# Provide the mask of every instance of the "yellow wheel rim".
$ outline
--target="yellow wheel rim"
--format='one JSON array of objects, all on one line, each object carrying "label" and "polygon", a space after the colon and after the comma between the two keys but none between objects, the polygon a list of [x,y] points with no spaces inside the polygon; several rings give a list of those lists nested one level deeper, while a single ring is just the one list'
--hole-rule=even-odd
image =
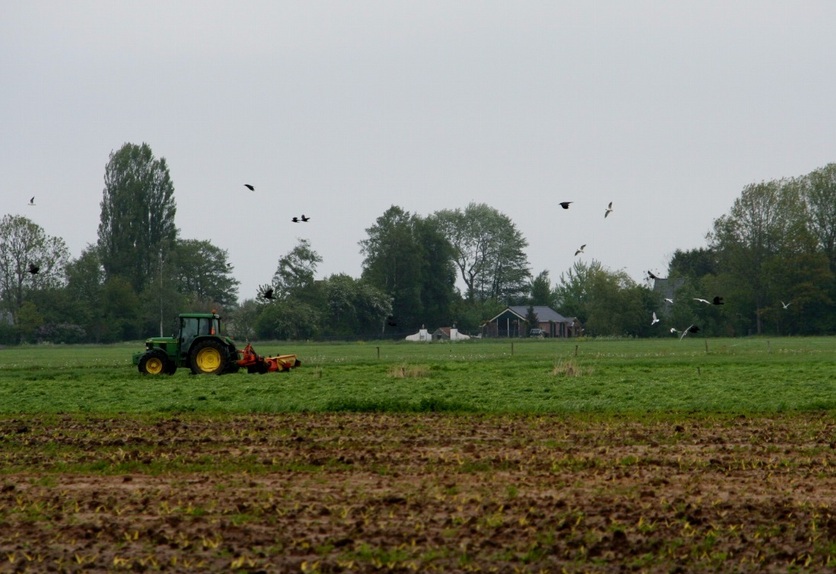
[{"label": "yellow wheel rim", "polygon": [[162,360],[156,357],[151,357],[146,361],[145,368],[147,373],[155,375],[163,372],[163,364]]},{"label": "yellow wheel rim", "polygon": [[195,361],[199,369],[204,372],[212,372],[219,368],[222,362],[221,354],[217,349],[210,347],[199,350],[196,356]]}]

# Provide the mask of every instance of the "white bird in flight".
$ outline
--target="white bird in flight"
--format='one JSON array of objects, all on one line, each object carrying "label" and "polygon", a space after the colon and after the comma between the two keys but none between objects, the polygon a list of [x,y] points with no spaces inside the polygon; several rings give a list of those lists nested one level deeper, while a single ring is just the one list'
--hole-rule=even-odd
[{"label": "white bird in flight", "polygon": [[696,301],[707,304],[711,305],[711,302],[707,300],[702,298],[694,297],[693,299]]},{"label": "white bird in flight", "polygon": [[695,325],[689,325],[688,328],[683,331],[678,331],[671,326],[671,333],[683,333],[679,337],[680,342],[688,333],[699,333],[700,328]]},{"label": "white bird in flight", "polygon": [[578,254],[584,253],[584,249],[586,246],[586,244],[584,244],[578,248],[575,253],[575,256],[580,255]]},{"label": "white bird in flight", "polygon": [[781,302],[783,309],[787,309],[791,304],[793,302],[784,303],[782,300]]},{"label": "white bird in flight", "polygon": [[659,322],[659,320],[655,312],[653,312],[652,315],[652,319],[651,326],[654,325]]}]

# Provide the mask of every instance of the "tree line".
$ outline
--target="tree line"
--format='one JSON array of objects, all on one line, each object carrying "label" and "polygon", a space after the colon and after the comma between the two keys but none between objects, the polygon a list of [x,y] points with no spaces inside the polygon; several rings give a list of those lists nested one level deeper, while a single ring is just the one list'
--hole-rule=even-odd
[{"label": "tree line", "polygon": [[[508,305],[549,306],[566,316],[578,318],[587,336],[671,336],[648,319],[654,312],[668,324],[682,327],[697,323],[708,336],[741,336],[755,334],[823,334],[836,332],[836,163],[799,177],[746,185],[728,213],[715,220],[703,248],[674,252],[665,278],[635,280],[622,271],[612,271],[597,261],[577,261],[553,283],[548,270],[533,274],[525,252],[527,241],[511,219],[486,204],[472,203],[463,209],[446,209],[423,217],[393,205],[374,221],[357,247],[364,257],[360,277],[338,274],[322,278],[316,275],[322,258],[305,239],[277,258],[276,269],[255,298],[238,301],[238,284],[227,251],[206,240],[183,239],[177,227],[174,188],[165,158],[156,158],[147,144],[126,144],[110,155],[105,171],[97,242],[72,259],[62,238],[52,237],[26,217],[8,214],[0,221],[0,343],[106,343],[171,333],[178,312],[216,309],[226,317],[232,335],[241,339],[358,339],[399,337],[423,327],[456,326],[465,333],[480,334],[484,322]],[[704,294],[723,295],[724,305],[702,306],[693,301]]]}]

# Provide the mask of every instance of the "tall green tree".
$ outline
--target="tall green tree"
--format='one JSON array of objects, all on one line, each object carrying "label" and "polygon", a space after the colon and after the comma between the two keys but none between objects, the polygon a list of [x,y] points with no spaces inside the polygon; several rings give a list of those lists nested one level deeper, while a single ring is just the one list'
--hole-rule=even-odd
[{"label": "tall green tree", "polygon": [[530,267],[524,250],[528,244],[522,234],[508,217],[488,205],[472,203],[463,209],[436,211],[435,216],[453,247],[454,262],[466,287],[466,297],[470,302],[491,299],[508,303],[521,298],[527,293]]},{"label": "tall green tree", "polygon": [[280,299],[293,298],[302,301],[308,300],[314,283],[317,267],[324,260],[311,246],[308,239],[298,239],[297,245],[279,259],[277,269],[272,280],[275,296]]},{"label": "tall green tree", "polygon": [[615,272],[605,269],[600,262],[594,260],[588,264],[577,260],[571,268],[561,275],[555,290],[555,295],[558,301],[558,311],[566,316],[579,318],[587,335],[598,336],[645,336],[651,333],[648,328],[654,303],[658,298],[647,288],[637,284],[623,271]]},{"label": "tall green tree", "polygon": [[0,298],[4,309],[16,321],[17,314],[24,302],[27,291],[62,287],[65,282],[64,270],[69,260],[69,252],[63,239],[47,235],[41,227],[25,217],[7,214],[0,221]]},{"label": "tall green tree", "polygon": [[819,247],[827,258],[832,273],[836,274],[836,163],[831,163],[808,174],[802,183],[802,198],[806,204],[808,217],[807,221],[811,232],[818,242]]},{"label": "tall green tree", "polygon": [[542,270],[531,282],[529,288],[529,304],[537,306],[554,306],[552,286],[550,280],[548,270]]},{"label": "tall green tree", "polygon": [[174,275],[176,289],[189,300],[206,304],[210,306],[231,307],[237,303],[239,281],[234,276],[227,250],[215,246],[210,240],[178,239],[173,250],[171,271]]},{"label": "tall green tree", "polygon": [[159,264],[160,256],[167,260],[177,236],[175,222],[176,206],[174,198],[174,188],[165,158],[156,159],[148,144],[137,145],[126,143],[117,151],[111,153],[105,169],[104,187],[98,231],[99,256],[108,278],[120,276],[128,280],[136,293],[141,293],[154,275]]},{"label": "tall green tree", "polygon": [[104,270],[99,259],[96,245],[88,245],[82,252],[80,256],[69,263],[66,268],[67,282],[66,290],[69,296],[78,303],[78,311],[76,317],[76,322],[81,325],[87,335],[89,341],[97,343],[101,342],[106,329],[101,302],[103,293],[103,287],[105,279]]},{"label": "tall green tree", "polygon": [[810,242],[803,238],[809,237],[806,219],[806,210],[800,194],[799,180],[784,179],[747,185],[734,203],[729,213],[715,220],[713,230],[709,235],[710,249],[718,254],[718,269],[725,275],[727,284],[745,286],[745,291],[740,291],[737,295],[748,299],[748,309],[735,312],[747,313],[753,320],[757,334],[763,333],[762,312],[771,305],[773,301],[786,296],[776,290],[775,262],[787,259],[809,249]]},{"label": "tall green tree", "polygon": [[358,280],[344,274],[337,274],[328,277],[324,282],[325,302],[325,311],[322,318],[322,335],[328,338],[353,339],[379,336],[387,317],[392,314],[392,299],[387,293],[362,279]]},{"label": "tall green tree", "polygon": [[101,308],[103,319],[103,331],[101,337],[102,342],[108,343],[142,338],[149,335],[142,328],[140,299],[128,281],[120,276],[116,276],[105,280],[102,291]]},{"label": "tall green tree", "polygon": [[417,329],[423,324],[445,323],[449,320],[450,304],[454,297],[455,276],[451,260],[452,248],[434,220],[421,218],[396,206],[392,206],[367,230],[368,238],[360,242],[361,252],[364,256],[362,280],[391,296],[394,328],[399,331]]}]

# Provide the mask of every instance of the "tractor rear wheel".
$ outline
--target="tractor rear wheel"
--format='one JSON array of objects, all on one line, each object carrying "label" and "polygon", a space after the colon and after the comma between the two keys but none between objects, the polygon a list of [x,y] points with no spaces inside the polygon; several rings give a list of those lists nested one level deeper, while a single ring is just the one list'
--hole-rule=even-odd
[{"label": "tractor rear wheel", "polygon": [[143,354],[138,363],[138,369],[141,374],[148,375],[173,374],[171,367],[172,363],[165,352],[158,349],[153,349]]},{"label": "tractor rear wheel", "polygon": [[219,374],[223,373],[227,366],[227,350],[221,342],[213,339],[208,339],[194,344],[190,353],[190,366],[193,374]]}]

